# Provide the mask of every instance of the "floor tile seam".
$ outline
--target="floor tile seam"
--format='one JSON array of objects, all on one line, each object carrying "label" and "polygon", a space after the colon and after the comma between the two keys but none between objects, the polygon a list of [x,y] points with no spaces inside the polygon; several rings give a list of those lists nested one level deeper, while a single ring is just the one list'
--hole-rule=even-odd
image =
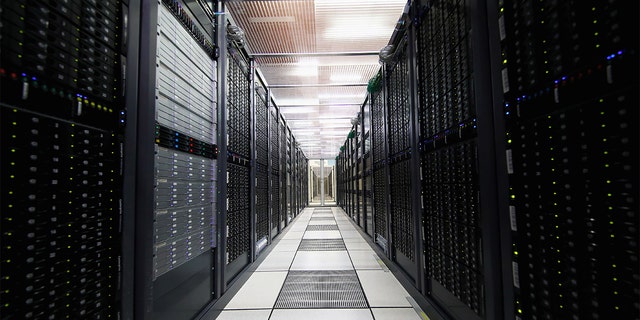
[{"label": "floor tile seam", "polygon": [[[347,249],[346,251],[352,266],[357,279],[358,279],[358,283],[361,290],[365,299],[366,304],[371,315],[372,319],[376,319],[371,308],[371,303],[370,305],[369,299],[365,291],[361,280],[354,263],[350,252],[346,246],[346,242],[345,244],[345,248]],[[344,239],[342,236],[342,232],[343,231],[339,230],[341,236],[344,243]],[[332,210],[334,217],[336,213]]]}]

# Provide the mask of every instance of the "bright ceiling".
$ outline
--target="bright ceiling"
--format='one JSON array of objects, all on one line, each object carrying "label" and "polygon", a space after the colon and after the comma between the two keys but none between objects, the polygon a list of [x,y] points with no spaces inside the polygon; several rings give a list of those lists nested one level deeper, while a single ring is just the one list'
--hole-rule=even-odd
[{"label": "bright ceiling", "polygon": [[387,44],[402,13],[407,0],[317,0],[301,1],[282,0],[278,1],[227,1],[227,7],[235,23],[245,32],[246,46],[271,89],[272,95],[305,155],[310,159],[334,159],[352,127],[351,121],[357,114],[366,97],[368,80],[379,70],[378,53]]}]

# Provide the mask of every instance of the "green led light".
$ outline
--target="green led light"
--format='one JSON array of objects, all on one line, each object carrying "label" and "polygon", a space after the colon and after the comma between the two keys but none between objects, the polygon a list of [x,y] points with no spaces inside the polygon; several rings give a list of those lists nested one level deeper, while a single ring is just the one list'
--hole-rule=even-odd
[{"label": "green led light", "polygon": [[511,195],[511,199],[515,199],[515,195]]},{"label": "green led light", "polygon": [[593,20],[593,23],[596,24],[597,24],[598,21],[597,20]]},{"label": "green led light", "polygon": [[518,311],[517,309],[518,313],[522,314],[523,313],[522,309],[518,309]]}]

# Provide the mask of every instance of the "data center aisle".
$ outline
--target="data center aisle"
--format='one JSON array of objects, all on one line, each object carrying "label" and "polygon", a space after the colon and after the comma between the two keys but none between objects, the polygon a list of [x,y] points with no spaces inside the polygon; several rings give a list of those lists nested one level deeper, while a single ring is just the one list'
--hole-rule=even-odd
[{"label": "data center aisle", "polygon": [[213,315],[207,319],[237,320],[242,319],[268,320],[297,319],[314,320],[327,319],[338,320],[342,319],[357,320],[375,319],[380,320],[411,320],[428,319],[412,300],[407,292],[353,225],[342,209],[335,207],[306,208],[290,226],[280,240],[253,272],[244,284],[225,306],[222,312],[217,312],[217,318]]}]

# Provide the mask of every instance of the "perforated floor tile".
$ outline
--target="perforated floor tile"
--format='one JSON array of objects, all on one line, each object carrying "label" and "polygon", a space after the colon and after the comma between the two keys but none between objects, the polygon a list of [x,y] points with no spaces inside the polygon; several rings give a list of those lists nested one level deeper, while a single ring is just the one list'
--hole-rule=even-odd
[{"label": "perforated floor tile", "polygon": [[367,302],[355,271],[290,271],[285,281],[275,305],[275,309],[296,309],[319,308],[342,308],[346,309],[363,308],[368,308]]},{"label": "perforated floor tile", "polygon": [[300,242],[300,246],[298,247],[298,251],[337,251],[346,250],[345,242],[341,239],[304,239]]},{"label": "perforated floor tile", "polygon": [[306,231],[323,231],[334,230],[338,230],[338,226],[334,224],[328,224],[326,225],[308,225],[306,229]]}]

